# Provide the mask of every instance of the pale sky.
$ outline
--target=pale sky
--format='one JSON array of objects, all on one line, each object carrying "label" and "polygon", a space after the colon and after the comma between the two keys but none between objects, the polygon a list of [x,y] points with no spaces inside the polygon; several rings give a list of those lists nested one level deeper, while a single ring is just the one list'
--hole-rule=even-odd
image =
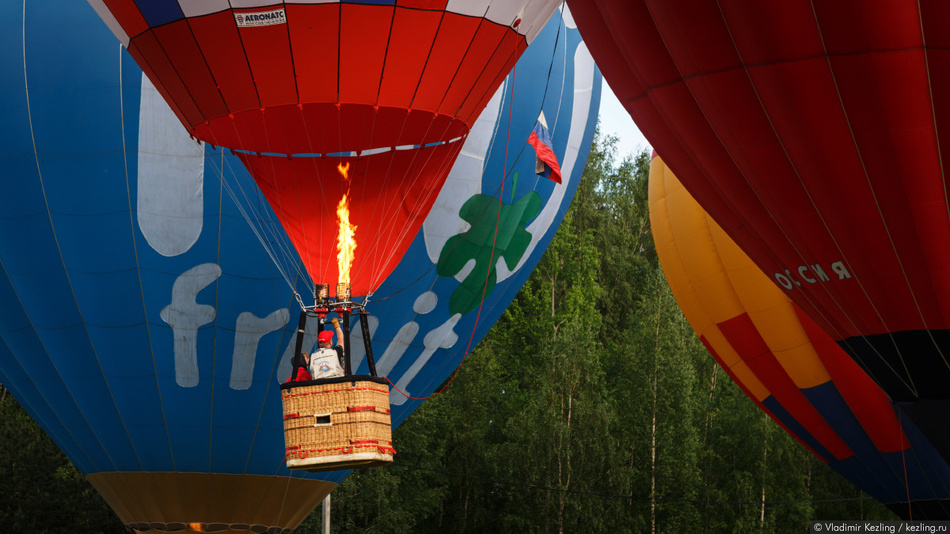
[{"label": "pale sky", "polygon": [[625,156],[638,153],[642,147],[652,151],[651,146],[634,123],[629,114],[614,95],[605,80],[602,86],[602,93],[600,115],[602,134],[614,134],[619,138],[617,159],[622,160]]}]

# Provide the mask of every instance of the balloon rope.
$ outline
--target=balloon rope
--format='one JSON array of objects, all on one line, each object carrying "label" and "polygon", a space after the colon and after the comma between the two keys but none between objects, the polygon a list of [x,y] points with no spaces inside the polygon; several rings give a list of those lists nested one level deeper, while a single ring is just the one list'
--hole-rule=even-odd
[{"label": "balloon rope", "polygon": [[[397,391],[408,399],[422,401],[430,399],[442,394],[455,379],[470,353],[471,348],[477,328],[487,292],[488,281],[492,271],[489,265],[483,285],[481,298],[468,343],[462,358],[451,377],[442,388],[426,397],[412,397],[397,387],[388,377],[384,377],[393,387]],[[503,169],[503,173],[507,174],[508,151],[510,144],[510,132],[513,108],[514,84],[516,76],[516,66],[512,68],[510,88],[509,112],[506,136],[506,146]],[[508,176],[504,176],[498,194],[498,207],[490,257],[493,258],[496,247],[498,228],[500,222],[501,208],[505,181]]]},{"label": "balloon rope", "polygon": [[[298,292],[295,285],[290,278],[290,274],[280,260],[280,256],[286,259],[291,263],[292,254],[283,247],[278,232],[271,228],[273,240],[280,249],[280,255],[264,235],[268,229],[263,210],[254,208],[247,192],[239,182],[236,175],[230,165],[225,159],[223,151],[221,151],[221,165],[217,174],[225,190],[231,198],[239,212],[247,223],[249,228],[261,244],[275,267],[287,284],[301,308],[305,307],[302,297]],[[244,200],[243,202],[226,177],[225,167],[230,171],[226,174],[232,177]],[[260,229],[251,216],[251,212],[259,216]],[[296,274],[298,278],[307,278],[298,266]]]},{"label": "balloon rope", "polygon": [[902,465],[903,463],[905,490],[907,496],[908,514],[909,520],[913,522],[912,511],[912,506],[910,497],[909,482],[907,473],[906,458],[906,448],[903,447],[903,439],[904,437],[902,419],[902,409],[898,408],[898,414],[900,429],[901,453]]}]

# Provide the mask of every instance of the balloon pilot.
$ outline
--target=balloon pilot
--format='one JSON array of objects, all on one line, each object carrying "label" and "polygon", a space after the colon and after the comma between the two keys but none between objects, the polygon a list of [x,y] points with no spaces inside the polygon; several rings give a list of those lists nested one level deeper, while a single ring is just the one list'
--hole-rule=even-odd
[{"label": "balloon pilot", "polygon": [[[348,284],[342,283],[337,285],[337,297],[333,298],[329,297],[329,284],[316,284],[315,305],[302,310],[298,324],[296,346],[292,362],[293,372],[287,382],[296,382],[340,377],[353,375],[349,337],[350,331],[350,319],[353,314],[358,314],[370,376],[377,377],[369,331],[368,316],[363,305],[350,300],[350,289]],[[307,319],[315,316],[319,321],[317,347],[310,353],[302,352]],[[330,319],[333,329],[328,331],[326,316],[332,313],[339,315]]]},{"label": "balloon pilot", "polygon": [[331,319],[337,338],[342,341],[334,347],[334,333],[328,330],[319,331],[317,349],[309,355],[304,354],[308,361],[310,375],[313,379],[332,378],[343,376],[345,367],[343,332],[337,317]]}]

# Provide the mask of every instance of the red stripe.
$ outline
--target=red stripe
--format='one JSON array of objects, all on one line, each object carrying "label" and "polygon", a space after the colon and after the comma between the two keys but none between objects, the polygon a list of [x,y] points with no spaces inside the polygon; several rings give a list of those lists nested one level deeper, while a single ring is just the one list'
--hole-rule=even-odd
[{"label": "red stripe", "polygon": [[480,19],[469,17],[463,17],[446,13],[434,42],[423,74],[420,79],[419,86],[411,106],[413,109],[438,110],[457,71],[466,51],[478,28]]},{"label": "red stripe", "polygon": [[297,85],[301,102],[338,102],[339,62],[339,33],[340,3],[316,5],[302,5],[290,4],[286,5],[289,31],[294,48],[293,53],[294,68],[297,79]]},{"label": "red stripe", "polygon": [[201,50],[193,35],[192,30],[184,18],[175,22],[154,28],[154,34],[168,58],[175,67],[175,71],[188,91],[189,96],[193,99],[201,114],[206,120],[227,115],[229,112],[216,86],[216,82],[212,76]]},{"label": "red stripe", "polygon": [[184,125],[192,125],[203,121],[203,117],[194,102],[189,91],[181,81],[157,40],[153,32],[149,31],[135,38],[129,45],[129,52],[149,77],[153,84],[180,118],[184,118]]},{"label": "red stripe", "polygon": [[[262,107],[266,108],[276,106],[298,103],[298,99],[287,24],[278,24],[267,26],[238,28],[243,45],[259,95]],[[246,10],[234,10],[235,13],[254,12]],[[242,49],[237,49],[234,53],[240,53]]]},{"label": "red stripe", "polygon": [[128,36],[133,38],[148,30],[148,25],[134,1],[135,0],[104,0],[104,3]]},{"label": "red stripe", "polygon": [[444,94],[444,98],[440,104],[438,109],[440,113],[452,116],[457,116],[463,103],[468,97],[496,50],[502,43],[505,35],[511,30],[507,27],[500,26],[482,18],[475,34],[472,38],[464,57]]},{"label": "red stripe", "polygon": [[379,89],[394,12],[394,7],[343,4],[341,14],[340,44],[339,101],[345,103],[378,104]]},{"label": "red stripe", "polygon": [[836,343],[796,306],[795,311],[818,356],[847,404],[867,434],[881,452],[896,452],[909,448],[910,444],[900,425],[891,402],[880,388]]},{"label": "red stripe", "polygon": [[188,19],[203,56],[209,67],[215,82],[231,112],[238,112],[250,109],[260,109],[260,103],[247,60],[243,53],[240,39],[232,12],[227,11],[219,13]]},{"label": "red stripe", "polygon": [[410,107],[440,24],[443,14],[401,9],[396,8],[379,99],[379,105],[406,108]]},{"label": "red stripe", "polygon": [[768,348],[755,326],[746,313],[718,324],[721,332],[757,377],[769,390],[773,396],[789,413],[799,423],[837,459],[843,459],[854,455],[851,450],[824,419],[797,387]]},{"label": "red stripe", "polygon": [[727,374],[754,403],[788,434],[791,436],[816,457],[827,464],[829,461],[820,455],[793,432],[763,404],[753,396],[748,388],[737,377],[725,363],[705,337],[706,336],[700,336],[701,341],[719,365]]}]

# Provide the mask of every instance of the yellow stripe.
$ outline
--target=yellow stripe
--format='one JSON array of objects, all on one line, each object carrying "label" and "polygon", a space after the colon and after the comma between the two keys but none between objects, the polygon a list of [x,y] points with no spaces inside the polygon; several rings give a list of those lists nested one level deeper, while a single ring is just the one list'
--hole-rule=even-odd
[{"label": "yellow stripe", "polygon": [[693,199],[660,158],[654,158],[650,171],[650,210],[657,252],[673,293],[684,314],[697,333],[706,335],[708,341],[739,378],[741,369],[743,383],[761,401],[769,393],[758,380],[753,380],[751,371],[737,360],[738,356],[719,333],[712,334],[713,325],[727,321],[743,313],[747,313],[761,336],[797,387],[809,388],[831,380],[810,343],[796,315],[791,301],[751,260]]}]

